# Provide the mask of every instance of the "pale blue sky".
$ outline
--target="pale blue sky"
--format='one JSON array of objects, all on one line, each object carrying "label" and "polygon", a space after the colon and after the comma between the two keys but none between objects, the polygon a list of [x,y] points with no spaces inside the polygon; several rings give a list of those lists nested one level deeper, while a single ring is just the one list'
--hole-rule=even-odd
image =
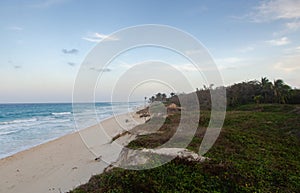
[{"label": "pale blue sky", "polygon": [[[123,28],[143,24],[160,24],[169,25],[185,31],[197,38],[210,52],[219,68],[226,85],[241,81],[256,79],[266,75],[271,80],[281,78],[294,87],[300,87],[300,0],[272,0],[259,1],[237,0],[220,1],[214,0],[200,1],[168,0],[130,0],[126,1],[70,0],[5,0],[0,2],[0,82],[0,103],[11,102],[70,102],[72,98],[73,83],[81,63],[92,48],[105,36]],[[169,55],[157,50],[147,49],[123,55],[117,60],[126,66],[144,59],[149,59],[147,53],[158,59]],[[112,67],[110,72],[105,72],[107,76],[116,77],[116,69]],[[107,93],[99,96],[98,100],[110,100]],[[176,57],[169,57],[169,62],[175,61],[180,62]]]}]

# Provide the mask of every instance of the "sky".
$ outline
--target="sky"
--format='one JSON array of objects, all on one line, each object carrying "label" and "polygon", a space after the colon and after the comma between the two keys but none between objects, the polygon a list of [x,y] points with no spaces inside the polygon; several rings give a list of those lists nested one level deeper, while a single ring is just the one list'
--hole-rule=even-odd
[{"label": "sky", "polygon": [[[234,0],[223,1],[211,0],[168,0],[135,0],[121,1],[111,0],[107,1],[97,0],[2,0],[0,4],[0,98],[0,103],[61,102],[71,102],[74,83],[84,60],[97,44],[116,31],[133,26],[148,24],[167,25],[186,32],[198,40],[208,51],[218,68],[225,85],[267,77],[272,81],[280,78],[293,87],[300,88],[300,0],[266,0],[262,1]],[[90,69],[102,73],[104,80],[99,79],[95,94],[97,101],[111,101],[112,88],[118,88],[113,84],[131,67],[149,60],[154,60],[174,64],[176,68],[182,71],[192,83],[191,88],[200,88],[206,83],[204,78],[197,75],[187,59],[167,49],[151,47],[130,50],[113,60],[111,65],[102,71],[96,68]],[[165,84],[154,83],[141,86],[134,99],[149,95],[156,90],[163,92],[169,92],[173,90]],[[176,92],[190,92],[191,90],[178,87]],[[114,100],[121,100],[122,97]]]}]

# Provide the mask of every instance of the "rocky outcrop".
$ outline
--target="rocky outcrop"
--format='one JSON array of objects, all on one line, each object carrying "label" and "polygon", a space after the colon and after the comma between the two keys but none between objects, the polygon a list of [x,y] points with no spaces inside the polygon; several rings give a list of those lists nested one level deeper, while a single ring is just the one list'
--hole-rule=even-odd
[{"label": "rocky outcrop", "polygon": [[209,158],[204,157],[184,148],[163,148],[149,149],[143,148],[145,149],[134,150],[126,148],[124,148],[120,154],[119,157],[116,162],[110,165],[106,170],[107,171],[115,167],[118,167],[134,169],[141,169],[150,168],[161,165],[170,161],[175,158],[179,158],[188,160],[189,161],[193,161],[202,162],[208,159]]}]

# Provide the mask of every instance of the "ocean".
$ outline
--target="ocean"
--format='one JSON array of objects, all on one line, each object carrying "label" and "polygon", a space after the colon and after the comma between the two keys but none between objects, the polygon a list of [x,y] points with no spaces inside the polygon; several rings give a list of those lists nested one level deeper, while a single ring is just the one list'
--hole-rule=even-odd
[{"label": "ocean", "polygon": [[[52,103],[46,104],[0,104],[0,158],[3,158],[46,142],[76,131],[76,129],[82,129],[94,125],[99,121],[103,120],[112,116],[115,114],[120,114],[135,110],[144,104],[140,102],[132,102],[128,103],[122,102],[116,102],[112,103],[108,102],[99,102],[101,103],[89,104],[76,104],[76,109],[73,109],[71,103],[60,103],[56,104]],[[75,128],[74,114],[76,112],[76,126]],[[95,119],[95,113],[97,119]]]}]

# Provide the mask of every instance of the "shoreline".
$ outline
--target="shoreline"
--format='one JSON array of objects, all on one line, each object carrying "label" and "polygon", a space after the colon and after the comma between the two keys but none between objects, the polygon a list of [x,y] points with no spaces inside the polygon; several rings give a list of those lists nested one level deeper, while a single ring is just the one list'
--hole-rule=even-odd
[{"label": "shoreline", "polygon": [[[0,159],[0,170],[2,175],[0,177],[0,192],[26,192],[30,193],[35,192],[66,192],[88,181],[92,175],[99,174],[111,163],[119,156],[118,152],[122,150],[122,146],[115,143],[107,143],[108,137],[112,137],[124,130],[129,130],[145,122],[134,112],[130,112],[113,116],[103,120],[95,125],[63,136],[47,142],[19,152],[10,156]],[[120,142],[122,145],[127,143],[133,139],[128,138]],[[95,158],[99,156],[99,151],[104,160],[95,161]],[[99,133],[105,133],[105,136],[99,140]],[[103,128],[102,132],[99,128],[99,124]],[[83,139],[88,139],[85,143]]]},{"label": "shoreline", "polygon": [[79,131],[74,131],[70,132],[58,137],[51,138],[47,140],[45,140],[45,141],[32,146],[28,146],[21,150],[14,151],[10,153],[6,154],[2,154],[6,156],[4,157],[0,157],[0,162],[3,159],[5,159],[20,153],[24,151],[26,151],[34,148],[48,143],[56,140],[60,138],[64,137],[68,135],[70,135]]},{"label": "shoreline", "polygon": [[[89,121],[84,124],[79,123],[80,128],[77,128],[78,122],[75,125],[74,118],[74,113],[72,107],[72,103],[67,102],[68,103],[5,103],[0,105],[5,105],[2,113],[7,110],[13,114],[11,117],[1,114],[1,120],[0,125],[1,129],[0,136],[3,141],[2,148],[0,152],[0,160],[21,152],[54,140],[64,136],[95,125],[114,116],[118,116],[125,113],[136,112],[142,106],[137,102],[128,103],[118,102],[98,102],[94,104],[99,106],[95,111],[99,117],[95,117],[93,121]],[[42,114],[37,113],[30,116],[26,114],[19,115],[15,117],[15,113],[19,113],[13,109],[25,108],[21,105],[31,105],[29,110],[33,108],[31,106],[37,106],[37,112],[42,111]],[[102,103],[106,106],[110,106],[114,109],[117,109],[117,112],[102,107]],[[48,114],[44,112],[45,107],[39,105],[46,105],[46,109],[51,104]],[[57,106],[52,105],[64,105],[63,108],[56,109]],[[119,103],[122,110],[118,112],[119,106],[113,106]],[[81,119],[80,115],[76,113],[76,117]],[[127,110],[124,112],[124,105],[126,105]],[[26,136],[22,138],[22,132]],[[15,106],[11,106],[9,105],[17,105]],[[53,126],[53,132],[51,131]],[[31,136],[30,132],[33,132]]]}]

